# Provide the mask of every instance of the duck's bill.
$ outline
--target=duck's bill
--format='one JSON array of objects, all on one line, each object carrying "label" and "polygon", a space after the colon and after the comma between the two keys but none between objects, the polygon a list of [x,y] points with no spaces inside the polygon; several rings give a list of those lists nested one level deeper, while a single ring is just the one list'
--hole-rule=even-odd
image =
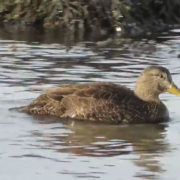
[{"label": "duck's bill", "polygon": [[172,84],[171,86],[167,91],[170,93],[180,96],[180,89],[178,88],[177,87],[175,84]]}]

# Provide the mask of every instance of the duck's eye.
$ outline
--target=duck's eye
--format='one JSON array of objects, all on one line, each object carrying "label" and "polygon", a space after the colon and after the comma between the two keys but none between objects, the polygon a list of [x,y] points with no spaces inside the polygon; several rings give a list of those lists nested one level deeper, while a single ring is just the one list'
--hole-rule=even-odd
[{"label": "duck's eye", "polygon": [[160,78],[163,79],[164,79],[164,77],[161,73]]}]

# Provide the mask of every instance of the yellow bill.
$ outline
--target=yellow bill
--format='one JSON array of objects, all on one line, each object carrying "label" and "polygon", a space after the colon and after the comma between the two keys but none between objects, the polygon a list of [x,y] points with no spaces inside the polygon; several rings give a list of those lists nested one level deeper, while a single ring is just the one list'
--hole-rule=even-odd
[{"label": "yellow bill", "polygon": [[175,86],[177,85],[172,84],[171,86],[167,91],[167,92],[180,96],[180,89]]}]

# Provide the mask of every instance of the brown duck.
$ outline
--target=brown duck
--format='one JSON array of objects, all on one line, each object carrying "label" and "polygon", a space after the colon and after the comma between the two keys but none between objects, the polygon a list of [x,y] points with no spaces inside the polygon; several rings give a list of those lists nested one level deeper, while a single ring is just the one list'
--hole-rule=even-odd
[{"label": "brown duck", "polygon": [[100,122],[116,124],[121,123],[154,123],[161,122],[165,121],[169,119],[169,114],[167,109],[165,105],[160,101],[159,96],[161,93],[168,92],[178,95],[180,95],[180,91],[175,85],[172,80],[170,73],[166,68],[162,67],[151,66],[145,69],[142,73],[138,79],[136,83],[135,90],[131,90],[123,86],[110,83],[97,82],[97,83],[77,85],[68,86],[47,90],[44,94],[35,99],[30,105],[20,108],[25,112],[32,114],[43,115],[49,115],[56,116],[62,118],[71,118],[79,120],[88,121]]}]

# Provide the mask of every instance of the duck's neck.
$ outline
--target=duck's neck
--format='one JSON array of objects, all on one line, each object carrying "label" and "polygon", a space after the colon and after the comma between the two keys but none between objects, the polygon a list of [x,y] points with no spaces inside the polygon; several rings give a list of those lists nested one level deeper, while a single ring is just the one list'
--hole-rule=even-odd
[{"label": "duck's neck", "polygon": [[137,82],[136,84],[135,91],[134,91],[136,96],[144,101],[150,102],[154,102],[159,103],[161,102],[159,98],[159,93],[153,89],[155,88],[150,86],[149,87],[149,83],[145,81],[143,82]]}]

